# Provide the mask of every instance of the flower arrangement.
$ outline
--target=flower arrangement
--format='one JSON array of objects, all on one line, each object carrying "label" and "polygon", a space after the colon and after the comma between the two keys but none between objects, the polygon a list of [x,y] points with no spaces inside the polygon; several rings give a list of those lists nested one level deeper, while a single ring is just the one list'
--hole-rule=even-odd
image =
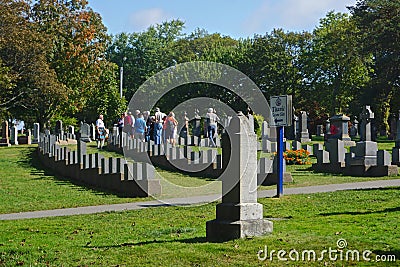
[{"label": "flower arrangement", "polygon": [[309,155],[310,154],[307,150],[301,149],[299,150],[289,150],[284,152],[284,158],[286,162],[286,164],[291,165],[295,165],[293,164],[300,165],[306,165],[311,164],[311,161]]}]

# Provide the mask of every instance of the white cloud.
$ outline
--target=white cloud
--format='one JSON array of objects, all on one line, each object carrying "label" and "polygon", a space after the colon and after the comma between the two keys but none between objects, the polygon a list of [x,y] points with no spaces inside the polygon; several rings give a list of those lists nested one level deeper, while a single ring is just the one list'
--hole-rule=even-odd
[{"label": "white cloud", "polygon": [[336,0],[282,0],[278,1],[264,0],[261,6],[259,6],[243,24],[243,28],[247,33],[256,32],[263,33],[268,32],[274,28],[282,28],[286,30],[302,31],[303,30],[311,30],[317,26],[319,22],[319,19],[323,18],[329,11],[334,10],[337,12],[347,12],[346,6],[350,6],[355,4],[357,0],[344,0],[340,1]]},{"label": "white cloud", "polygon": [[151,25],[157,24],[171,19],[173,17],[166,12],[160,8],[152,8],[150,9],[140,10],[130,15],[130,24],[132,28],[133,31],[142,31],[146,29]]}]

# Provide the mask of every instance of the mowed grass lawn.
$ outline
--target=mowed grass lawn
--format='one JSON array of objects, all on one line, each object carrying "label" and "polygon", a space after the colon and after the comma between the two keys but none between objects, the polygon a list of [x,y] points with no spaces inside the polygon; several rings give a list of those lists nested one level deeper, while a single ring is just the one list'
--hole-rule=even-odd
[{"label": "mowed grass lawn", "polygon": [[[151,198],[129,198],[119,197],[112,192],[107,192],[94,188],[89,188],[85,185],[73,183],[61,177],[56,175],[51,170],[44,170],[38,159],[36,152],[36,146],[30,146],[0,147],[0,213],[4,214],[17,212],[66,208],[95,205],[123,203],[141,201],[151,200]],[[294,182],[285,184],[285,187],[296,187],[327,184],[334,184],[372,180],[376,180],[378,178],[364,177],[353,177],[320,173],[313,173],[310,169],[310,165],[292,165],[287,167],[287,171],[291,172]],[[162,182],[164,189],[162,198],[181,197],[179,190],[170,189],[170,184],[179,185],[185,187],[197,188],[196,194],[215,194],[221,191],[220,184],[212,187],[212,191],[202,185],[209,185],[213,181],[206,178],[192,177],[185,175],[162,170],[157,168],[157,174],[165,178]],[[105,151],[100,151],[106,156],[118,156],[118,154]],[[275,189],[277,186],[261,186],[260,190],[269,189]],[[395,177],[382,177],[378,179],[387,179],[400,178],[400,176]],[[90,144],[93,153],[98,151],[93,148],[94,144]],[[210,190],[207,192],[202,192],[205,190]]]},{"label": "mowed grass lawn", "polygon": [[9,147],[4,147],[0,148],[0,213],[6,213],[63,208],[94,205],[119,203],[143,200],[138,198],[121,198],[109,193],[88,188],[82,185],[72,183],[62,177],[55,176],[53,172],[44,170],[38,159],[36,152],[37,146],[28,146]]},{"label": "mowed grass lawn", "polygon": [[[400,216],[400,187],[374,190],[357,190],[318,194],[285,196],[280,199],[258,199],[264,206],[264,216],[274,221],[274,230],[272,234],[256,238],[230,241],[223,243],[210,243],[206,241],[206,222],[215,218],[215,203],[193,207],[160,207],[134,211],[103,213],[99,214],[11,221],[0,221],[0,266],[285,266],[400,266],[400,232],[398,227]],[[1,213],[20,211],[115,203],[143,200],[139,199],[120,198],[110,193],[104,193],[65,181],[49,172],[43,171],[35,156],[35,146],[21,146],[9,148],[0,148],[0,203]],[[342,250],[360,250],[360,261],[343,258],[338,253],[336,261],[330,260],[328,253],[319,261],[322,250],[335,250],[339,239],[345,239],[348,246]],[[300,251],[300,261],[278,261],[277,250],[292,251]],[[317,261],[301,260],[302,250],[315,250]],[[300,185],[302,180],[316,176],[301,168],[297,169]],[[269,257],[263,261],[258,260],[257,253],[267,247]],[[366,250],[372,251],[369,262],[363,260],[361,253]],[[376,255],[385,255],[390,262],[376,262]],[[335,181],[339,176],[327,176],[326,180]],[[168,173],[184,180],[189,177]],[[269,256],[273,249],[272,261]]]},{"label": "mowed grass lawn", "polygon": [[[259,199],[264,206],[264,217],[274,218],[274,230],[272,234],[257,238],[237,240],[221,243],[210,243],[206,241],[206,222],[215,218],[215,203],[194,207],[160,207],[134,211],[65,217],[11,221],[0,221],[0,266],[287,266],[400,266],[400,233],[399,229],[400,207],[400,187],[375,190],[357,190],[318,194],[285,196],[280,199]],[[292,261],[287,254],[282,256],[290,260],[280,261],[277,255],[278,250],[290,251],[295,250],[300,253],[299,261]],[[317,260],[308,260],[307,253],[302,261],[302,252],[311,250],[315,251]],[[263,261],[258,259],[257,253],[268,248],[268,257]],[[347,246],[338,252],[337,242],[340,238]],[[391,262],[376,262],[377,256],[385,258]],[[351,255],[349,251],[359,251],[360,259]],[[370,250],[372,254],[366,254],[368,261],[363,259],[362,252]],[[326,253],[321,257],[322,250],[333,250],[331,256]],[[261,259],[265,255],[260,253]],[[294,253],[291,258],[296,258]]]}]

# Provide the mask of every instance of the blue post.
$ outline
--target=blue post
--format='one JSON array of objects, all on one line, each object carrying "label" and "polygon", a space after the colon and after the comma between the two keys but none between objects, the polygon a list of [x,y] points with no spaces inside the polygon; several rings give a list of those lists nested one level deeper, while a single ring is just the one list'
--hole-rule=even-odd
[{"label": "blue post", "polygon": [[278,171],[277,176],[278,179],[277,184],[277,197],[279,197],[284,194],[283,193],[283,159],[283,128],[284,127],[281,126],[277,127],[277,132],[278,136],[277,141],[278,141],[277,152],[278,161],[276,162],[278,163],[277,170]]}]

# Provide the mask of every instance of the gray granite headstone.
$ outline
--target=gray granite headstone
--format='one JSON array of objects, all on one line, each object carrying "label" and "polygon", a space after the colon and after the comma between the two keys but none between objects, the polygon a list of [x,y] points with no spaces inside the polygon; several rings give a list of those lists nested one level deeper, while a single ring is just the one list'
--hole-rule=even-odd
[{"label": "gray granite headstone", "polygon": [[266,139],[269,138],[270,133],[270,129],[268,125],[268,122],[264,121],[263,122],[261,126],[261,137],[262,139]]},{"label": "gray granite headstone", "polygon": [[371,122],[374,117],[374,113],[371,110],[370,106],[364,106],[362,113],[360,114],[361,124],[360,133],[360,137],[361,141],[371,141],[372,139],[372,133]]},{"label": "gray granite headstone", "polygon": [[389,152],[385,150],[378,150],[377,155],[377,165],[380,166],[387,166],[391,165],[391,156]]},{"label": "gray granite headstone", "polygon": [[377,155],[378,147],[376,142],[370,141],[360,141],[362,142],[357,142],[355,149],[355,157],[353,160],[352,165],[365,165],[363,166],[370,165],[377,165]]},{"label": "gray granite headstone", "polygon": [[222,203],[217,205],[216,215],[216,219],[207,222],[206,229],[207,241],[219,242],[234,239],[261,235],[272,232],[272,222],[263,218],[263,205],[257,202],[257,136],[252,132],[248,121],[241,112],[237,116],[233,117],[227,131],[223,136],[222,145],[224,172],[221,177],[222,183]]},{"label": "gray granite headstone", "polygon": [[81,123],[80,132],[80,139],[85,142],[91,142],[91,135],[90,128],[89,124],[85,123]]},{"label": "gray granite headstone", "polygon": [[316,136],[320,137],[324,136],[323,125],[317,125]]},{"label": "gray granite headstone", "polygon": [[325,164],[330,162],[329,159],[329,152],[324,150],[317,150],[315,151],[314,152],[314,153],[317,159],[317,163],[320,164]]},{"label": "gray granite headstone", "polygon": [[91,140],[95,140],[96,138],[96,126],[93,124],[91,124],[90,129],[90,138]]},{"label": "gray granite headstone", "polygon": [[86,147],[86,143],[84,141],[80,140],[77,142],[78,158],[78,163],[81,164],[83,163],[83,155],[86,155],[87,150]]},{"label": "gray granite headstone", "polygon": [[31,143],[32,145],[32,136],[31,129],[28,129],[26,133],[26,144],[30,145]]},{"label": "gray granite headstone", "polygon": [[260,141],[262,141],[262,151],[267,152],[271,152],[271,141],[267,140],[269,139],[264,138]]},{"label": "gray granite headstone", "polygon": [[351,141],[351,139],[349,135],[349,131],[348,124],[350,120],[350,118],[343,114],[339,114],[341,115],[336,115],[330,118],[330,127],[335,129],[335,133],[331,132],[329,138],[337,138],[343,141]]},{"label": "gray granite headstone", "polygon": [[300,141],[301,143],[305,142],[309,142],[312,140],[309,138],[309,134],[307,126],[307,115],[306,111],[301,111],[301,124]]},{"label": "gray granite headstone", "polygon": [[329,139],[327,143],[326,144],[326,148],[329,153],[329,157],[330,163],[344,163],[345,161],[345,155],[346,151],[344,146],[344,142],[338,139]]},{"label": "gray granite headstone", "polygon": [[5,120],[2,124],[2,138],[0,142],[0,146],[10,146],[9,133],[8,122],[6,121]]},{"label": "gray granite headstone", "polygon": [[13,145],[18,145],[18,130],[16,126],[14,124],[11,128],[10,143]]},{"label": "gray granite headstone", "polygon": [[34,123],[33,131],[33,135],[32,142],[34,144],[38,143],[40,140],[40,124],[38,123]]}]

